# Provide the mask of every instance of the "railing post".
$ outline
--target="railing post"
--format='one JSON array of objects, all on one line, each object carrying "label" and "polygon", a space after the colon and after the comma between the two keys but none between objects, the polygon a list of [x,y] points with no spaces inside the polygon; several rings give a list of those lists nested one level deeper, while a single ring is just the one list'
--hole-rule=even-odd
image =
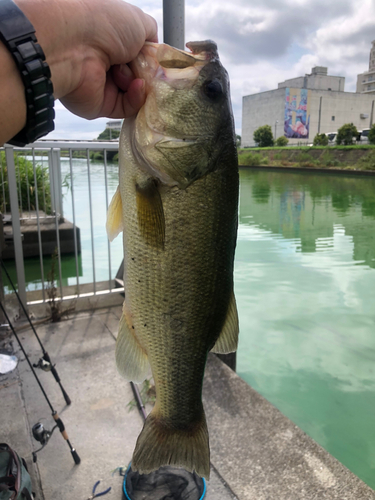
[{"label": "railing post", "polygon": [[55,213],[59,214],[60,217],[63,217],[62,189],[61,175],[60,148],[53,148],[49,157],[49,169],[51,192],[51,198],[52,208]]},{"label": "railing post", "polygon": [[12,222],[13,240],[16,264],[18,288],[18,293],[23,305],[27,309],[26,289],[22,241],[22,236],[20,226],[20,217],[18,201],[16,175],[15,171],[14,152],[12,146],[5,146],[6,161],[7,167],[8,180]]}]

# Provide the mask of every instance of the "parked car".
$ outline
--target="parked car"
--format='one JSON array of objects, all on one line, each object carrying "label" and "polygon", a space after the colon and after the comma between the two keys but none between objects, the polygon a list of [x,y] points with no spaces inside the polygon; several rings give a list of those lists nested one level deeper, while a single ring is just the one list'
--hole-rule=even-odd
[{"label": "parked car", "polygon": [[370,129],[371,128],[365,128],[365,129],[358,131],[357,142],[357,143],[366,144],[368,143],[368,136]]},{"label": "parked car", "polygon": [[328,145],[334,145],[336,144],[337,132],[332,132],[328,133],[325,133],[325,134],[328,138]]}]

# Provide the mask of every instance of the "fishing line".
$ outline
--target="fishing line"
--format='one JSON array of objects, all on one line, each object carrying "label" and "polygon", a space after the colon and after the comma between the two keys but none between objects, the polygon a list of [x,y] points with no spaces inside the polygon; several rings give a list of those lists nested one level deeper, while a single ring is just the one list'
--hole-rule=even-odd
[{"label": "fishing line", "polygon": [[52,363],[51,359],[48,353],[45,349],[39,337],[23,304],[6,268],[2,259],[0,257],[0,263],[4,271],[11,286],[17,297],[19,303],[39,343],[42,350],[43,354],[42,358],[40,358],[37,364],[33,364],[34,367],[42,369],[44,371],[51,371],[56,381],[59,385],[67,405],[71,405],[71,400],[62,385],[61,380],[55,367]]},{"label": "fishing line", "polygon": [[[51,410],[53,419],[55,420],[56,425],[59,429],[63,437],[66,441],[69,446],[73,459],[76,464],[79,464],[81,460],[77,452],[73,447],[70,442],[69,438],[64,425],[61,419],[58,414],[53,407],[37,375],[21,342],[19,337],[14,328],[2,303],[0,301],[0,306],[9,325],[18,343],[41,390]],[[45,434],[43,435],[42,430],[39,426],[39,429],[35,429],[37,425],[42,426],[42,424],[37,424],[33,428],[33,437],[42,443],[42,449],[48,440],[55,428],[50,431],[46,431],[50,435]],[[36,452],[33,453],[34,461],[36,461]],[[40,440],[35,436],[40,435]]]}]

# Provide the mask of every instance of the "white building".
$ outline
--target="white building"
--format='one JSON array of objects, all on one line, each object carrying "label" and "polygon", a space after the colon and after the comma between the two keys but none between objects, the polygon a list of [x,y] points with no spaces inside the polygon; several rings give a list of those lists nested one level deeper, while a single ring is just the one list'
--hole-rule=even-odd
[{"label": "white building", "polygon": [[243,97],[242,137],[241,142],[242,147],[250,147],[256,145],[253,139],[254,130],[263,125],[270,125],[275,138],[285,135],[289,140],[289,144],[311,144],[317,133],[323,133],[336,132],[343,124],[352,123],[360,130],[370,127],[373,123],[374,103],[375,96],[367,94],[344,91],[345,83],[345,77],[328,75],[327,67],[314,67],[311,74],[287,80],[278,84],[278,89],[268,91]]},{"label": "white building", "polygon": [[357,82],[356,91],[362,93],[375,93],[375,40],[373,40],[369,58],[369,70],[361,74],[357,75]]}]

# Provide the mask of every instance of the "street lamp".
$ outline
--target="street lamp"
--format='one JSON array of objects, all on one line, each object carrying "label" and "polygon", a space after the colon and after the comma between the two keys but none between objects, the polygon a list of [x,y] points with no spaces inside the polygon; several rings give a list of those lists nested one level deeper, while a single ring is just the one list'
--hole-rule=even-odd
[{"label": "street lamp", "polygon": [[278,120],[276,120],[275,123],[275,141],[277,138],[277,128]]}]

